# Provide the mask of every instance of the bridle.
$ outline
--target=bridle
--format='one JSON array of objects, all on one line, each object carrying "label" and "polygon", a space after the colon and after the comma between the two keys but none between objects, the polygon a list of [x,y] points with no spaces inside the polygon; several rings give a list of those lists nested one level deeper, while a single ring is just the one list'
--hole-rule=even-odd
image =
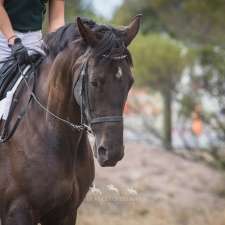
[{"label": "bridle", "polygon": [[[81,124],[84,125],[89,128],[90,131],[93,124],[94,125],[102,123],[118,123],[123,122],[123,116],[121,115],[114,115],[100,116],[96,116],[93,109],[92,109],[89,98],[89,90],[88,86],[89,82],[88,68],[89,56],[84,63],[82,63],[79,76],[73,88],[74,95],[76,100],[80,107],[81,111]],[[110,60],[121,60],[126,58],[128,56],[124,55],[122,56],[114,56],[116,57],[110,56]],[[108,58],[109,56],[103,55],[103,57]]]}]

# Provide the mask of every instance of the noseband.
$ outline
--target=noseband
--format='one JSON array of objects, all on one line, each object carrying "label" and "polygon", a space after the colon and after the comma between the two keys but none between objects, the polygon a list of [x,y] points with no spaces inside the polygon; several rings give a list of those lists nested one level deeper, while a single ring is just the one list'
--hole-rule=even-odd
[{"label": "noseband", "polygon": [[[89,97],[89,90],[88,85],[89,81],[88,70],[88,60],[82,64],[78,80],[77,81],[74,86],[74,90],[73,88],[75,98],[77,102],[80,106],[81,112],[81,125],[91,126],[95,124],[106,123],[114,123],[123,122],[123,116],[114,115],[100,116],[95,116],[94,113],[93,109],[91,107]],[[127,56],[122,56],[124,57],[120,57],[110,58],[113,60],[120,60],[125,58]]]}]

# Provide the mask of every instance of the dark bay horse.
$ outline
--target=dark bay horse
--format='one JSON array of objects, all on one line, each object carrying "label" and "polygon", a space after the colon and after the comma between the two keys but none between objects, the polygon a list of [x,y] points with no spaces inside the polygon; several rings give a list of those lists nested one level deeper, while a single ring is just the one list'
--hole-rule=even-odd
[{"label": "dark bay horse", "polygon": [[[94,154],[101,166],[113,166],[122,159],[124,154],[123,137],[123,121],[122,117],[124,105],[133,80],[130,68],[132,64],[131,56],[127,48],[138,32],[140,24],[140,16],[136,16],[129,26],[118,29],[109,26],[99,25],[91,21],[77,18],[77,24],[70,24],[47,36],[45,43],[46,56],[40,67],[36,77],[34,93],[37,98],[32,100],[23,119],[12,138],[5,144],[0,145],[0,213],[2,225],[36,225],[40,223],[44,225],[74,225],[76,220],[76,213],[94,179],[94,165],[92,152],[85,127],[90,127],[95,137]],[[14,116],[18,114],[25,103],[31,90],[24,86],[21,90],[21,99],[15,110]],[[81,124],[79,127],[72,124]]]}]

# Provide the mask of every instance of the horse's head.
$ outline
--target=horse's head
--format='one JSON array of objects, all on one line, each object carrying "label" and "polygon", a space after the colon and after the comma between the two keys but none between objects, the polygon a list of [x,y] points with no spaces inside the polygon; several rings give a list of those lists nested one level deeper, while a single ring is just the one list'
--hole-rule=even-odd
[{"label": "horse's head", "polygon": [[98,26],[97,28],[91,29],[83,23],[81,19],[77,17],[77,24],[81,37],[88,48],[86,52],[81,58],[79,77],[75,85],[74,92],[75,97],[81,109],[82,121],[90,126],[95,136],[95,143],[94,148],[95,156],[98,160],[101,166],[113,166],[122,159],[124,154],[123,133],[123,111],[128,93],[133,83],[133,79],[130,67],[131,67],[132,63],[131,57],[127,48],[138,32],[140,25],[140,20],[141,16],[136,16],[129,26],[120,29],[104,26]]}]

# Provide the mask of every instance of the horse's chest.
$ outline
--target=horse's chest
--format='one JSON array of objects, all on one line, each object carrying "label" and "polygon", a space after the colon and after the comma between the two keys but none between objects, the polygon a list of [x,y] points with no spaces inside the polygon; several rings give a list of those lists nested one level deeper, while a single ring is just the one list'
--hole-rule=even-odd
[{"label": "horse's chest", "polygon": [[[64,179],[65,180],[48,182],[44,185],[40,185],[40,189],[38,191],[37,188],[33,188],[32,195],[33,200],[38,205],[40,209],[41,205],[49,207],[55,207],[55,206],[63,204],[71,198],[73,191],[73,183],[69,181]],[[34,197],[35,195],[33,195],[34,193],[36,194],[36,197]]]},{"label": "horse's chest", "polygon": [[52,207],[64,202],[70,198],[74,189],[74,183],[76,183],[75,177],[73,173],[72,164],[71,166],[65,163],[61,162],[52,156],[46,156],[43,160],[43,158],[39,156],[31,157],[27,158],[25,153],[21,153],[17,155],[17,161],[20,157],[20,163],[17,163],[12,166],[13,173],[14,175],[14,179],[18,185],[23,188],[22,192],[25,192],[32,203],[39,208],[42,207]]},{"label": "horse's chest", "polygon": [[31,184],[28,188],[27,192],[30,200],[38,209],[47,208],[54,208],[61,205],[65,204],[66,202],[70,200],[74,192],[78,193],[78,189],[74,190],[74,187],[76,187],[72,181],[72,179],[61,178],[56,176],[52,178],[50,174],[50,177],[47,177],[35,180],[31,180]]}]

